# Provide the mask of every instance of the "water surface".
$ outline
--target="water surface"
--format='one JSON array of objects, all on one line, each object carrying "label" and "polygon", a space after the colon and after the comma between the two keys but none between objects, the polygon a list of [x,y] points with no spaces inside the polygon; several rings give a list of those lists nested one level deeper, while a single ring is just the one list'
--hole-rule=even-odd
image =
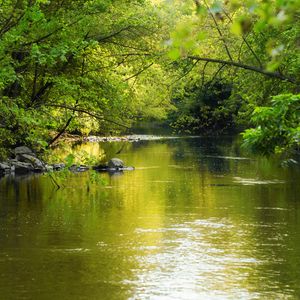
[{"label": "water surface", "polygon": [[91,173],[72,174],[57,179],[64,186],[58,191],[47,174],[28,177],[4,177],[0,179],[0,298],[5,299],[222,299],[300,299],[300,228],[299,169],[283,169],[274,161],[245,155],[230,138],[208,139],[194,138],[169,140],[145,141],[137,143],[91,143],[73,147],[74,153],[79,153],[80,149],[92,154],[110,157],[123,148],[118,156],[128,164],[135,166],[137,170],[120,174],[102,174],[96,177]]}]

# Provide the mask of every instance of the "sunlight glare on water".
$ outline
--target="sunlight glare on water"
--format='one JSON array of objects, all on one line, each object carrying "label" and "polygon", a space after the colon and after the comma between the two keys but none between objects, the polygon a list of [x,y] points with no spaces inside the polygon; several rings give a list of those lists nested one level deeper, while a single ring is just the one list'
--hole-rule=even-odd
[{"label": "sunlight glare on water", "polygon": [[[158,229],[136,229],[137,234],[146,235],[162,234],[163,236],[158,247],[148,248],[149,252],[145,255],[145,249],[141,249],[143,253],[140,258],[141,265],[146,267],[137,276],[136,280],[130,283],[136,286],[135,295],[130,299],[148,299],[152,297],[160,299],[253,299],[254,293],[250,291],[247,279],[251,273],[254,273],[258,266],[267,262],[254,258],[248,250],[247,246],[238,240],[245,238],[245,232],[239,230],[225,220],[209,219],[207,220],[197,220],[176,225],[170,228]],[[225,242],[224,236],[235,234],[234,240]],[[225,249],[221,246],[224,242],[228,245]]]}]

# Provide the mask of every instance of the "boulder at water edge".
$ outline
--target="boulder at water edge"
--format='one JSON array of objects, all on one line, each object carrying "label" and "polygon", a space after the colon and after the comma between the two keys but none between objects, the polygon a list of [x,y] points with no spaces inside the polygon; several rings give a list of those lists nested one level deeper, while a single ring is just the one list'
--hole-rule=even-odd
[{"label": "boulder at water edge", "polygon": [[10,162],[13,167],[15,168],[15,172],[18,173],[22,174],[29,173],[34,171],[34,168],[31,163],[21,162],[17,160],[11,160]]},{"label": "boulder at water edge", "polygon": [[8,164],[4,162],[3,162],[1,163],[0,164],[0,174],[7,174],[11,172],[12,170],[11,166]]},{"label": "boulder at water edge", "polygon": [[112,158],[108,163],[108,168],[111,169],[123,169],[124,167],[124,162],[121,160],[117,158]]},{"label": "boulder at water edge", "polygon": [[33,155],[29,154],[19,154],[17,155],[17,159],[19,162],[23,162],[28,163],[32,165],[35,171],[44,171],[46,169],[45,164],[45,163],[40,160]]}]

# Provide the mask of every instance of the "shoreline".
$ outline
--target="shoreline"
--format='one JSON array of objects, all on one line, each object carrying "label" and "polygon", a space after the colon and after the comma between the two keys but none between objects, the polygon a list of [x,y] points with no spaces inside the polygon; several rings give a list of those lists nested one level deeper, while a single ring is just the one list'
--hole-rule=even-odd
[{"label": "shoreline", "polygon": [[133,134],[135,135],[115,136],[94,136],[94,135],[82,138],[82,141],[87,142],[133,142],[148,141],[152,141],[166,139],[177,139],[181,137],[177,136],[165,136],[151,135]]}]

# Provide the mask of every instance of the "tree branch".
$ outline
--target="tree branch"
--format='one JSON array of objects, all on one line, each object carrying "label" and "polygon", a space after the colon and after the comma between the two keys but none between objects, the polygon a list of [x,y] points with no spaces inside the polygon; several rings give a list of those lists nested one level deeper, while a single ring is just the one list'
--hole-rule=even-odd
[{"label": "tree branch", "polygon": [[285,76],[277,72],[272,72],[262,69],[258,67],[246,65],[242,63],[231,61],[229,61],[218,59],[201,57],[197,56],[188,56],[187,58],[199,61],[204,61],[214,63],[222,64],[240,68],[243,69],[252,71],[273,78],[279,79],[285,81],[287,81],[294,84],[297,84],[297,81],[293,78]]},{"label": "tree branch", "polygon": [[221,30],[220,29],[220,28],[214,15],[211,11],[206,1],[204,0],[205,5],[207,8],[213,20],[217,30],[220,36],[225,48],[227,54],[230,60],[233,61],[233,59],[230,52],[224,37]]},{"label": "tree branch", "polygon": [[2,36],[8,31],[12,28],[16,26],[23,17],[25,14],[24,10],[21,15],[15,20],[17,21],[12,21],[14,17],[14,13],[17,7],[18,2],[17,1],[9,18],[7,19],[6,19],[5,23],[0,30],[0,37]]},{"label": "tree branch", "polygon": [[32,90],[31,99],[34,99],[36,94],[37,83],[38,71],[38,67],[37,63],[35,63],[34,72],[34,77]]},{"label": "tree branch", "polygon": [[[247,36],[246,38],[243,34],[242,36],[243,42],[244,42],[254,57],[257,61],[261,69],[262,67],[263,69],[263,66],[259,58],[247,40]],[[223,11],[224,13],[231,23],[233,23],[233,21],[230,15],[227,13],[225,9],[223,9]],[[242,45],[243,45],[242,43],[241,47],[242,49]]]},{"label": "tree branch", "polygon": [[52,82],[47,82],[42,86],[41,86],[37,93],[36,92],[33,96],[32,94],[30,106],[36,105],[37,101],[41,100],[41,99],[49,89],[51,89],[54,85],[54,83]]},{"label": "tree branch", "polygon": [[177,82],[183,78],[191,72],[196,65],[198,61],[194,62],[190,68],[180,76],[174,80],[171,84],[173,84]]},{"label": "tree branch", "polygon": [[[203,89],[205,80],[205,74],[206,68],[209,63],[210,62],[206,61],[203,68],[202,73],[202,78],[201,89]],[[197,61],[196,62],[197,64]]]},{"label": "tree branch", "polygon": [[131,128],[123,124],[121,124],[115,121],[105,118],[94,113],[88,111],[88,110],[81,108],[73,107],[65,105],[55,104],[45,104],[45,106],[51,107],[62,108],[77,112],[80,112],[88,115],[96,119],[107,122],[112,123],[121,127],[123,127],[129,129]]},{"label": "tree branch", "polygon": [[110,40],[106,40],[102,42],[104,43],[111,44],[122,47],[122,48],[126,48],[140,51],[145,51],[145,52],[149,50],[147,49],[143,49],[136,47],[120,43],[119,43],[115,41]]},{"label": "tree branch", "polygon": [[211,82],[210,87],[211,88],[213,86],[214,82],[218,75],[222,70],[225,66],[225,64],[222,64],[220,68],[219,66],[219,68],[216,73],[215,73],[210,81]]},{"label": "tree branch", "polygon": [[73,119],[73,114],[67,121],[65,125],[60,131],[48,144],[48,146],[51,146],[55,141],[59,139],[61,135],[65,132],[67,128],[70,124]]},{"label": "tree branch", "polygon": [[21,45],[22,46],[24,47],[25,46],[31,45],[35,43],[39,43],[55,34],[63,29],[73,25],[81,21],[84,18],[80,18],[80,19],[74,21],[64,26],[61,26],[57,28],[53,31],[43,36],[32,41],[30,41],[26,43]]},{"label": "tree branch", "polygon": [[143,68],[133,75],[123,80],[126,81],[127,81],[135,77],[136,77],[152,66],[154,64],[153,62]]},{"label": "tree branch", "polygon": [[131,28],[133,26],[126,26],[128,27],[121,28],[121,29],[106,36],[95,39],[99,42],[103,42],[112,38],[118,35],[124,31],[125,31]]}]

